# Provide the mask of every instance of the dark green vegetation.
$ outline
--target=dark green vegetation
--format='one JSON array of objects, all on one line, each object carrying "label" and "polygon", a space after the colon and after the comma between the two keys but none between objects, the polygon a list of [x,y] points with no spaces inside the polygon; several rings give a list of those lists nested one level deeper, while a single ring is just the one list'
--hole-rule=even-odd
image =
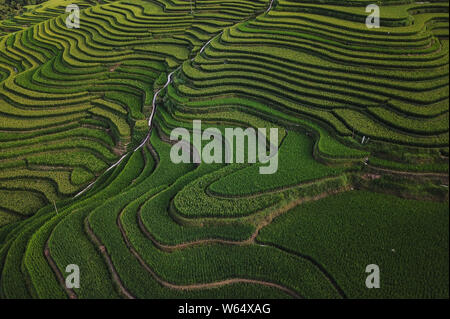
[{"label": "dark green vegetation", "polygon": [[[330,273],[335,274],[335,278],[350,297],[382,297],[386,294],[396,298],[433,298],[445,296],[448,292],[448,258],[449,246],[448,229],[449,225],[448,206],[444,203],[433,203],[402,199],[393,196],[361,191],[356,191],[337,195],[311,203],[301,205],[277,219],[274,223],[262,230],[257,240],[265,244],[270,244],[294,252],[310,256],[323,265]],[[384,288],[379,290],[375,289],[369,290],[357,283],[365,280],[365,274],[353,275],[376,259],[384,276],[383,282]]]},{"label": "dark green vegetation", "polygon": [[[365,28],[367,0],[335,1],[197,0],[191,12],[190,0],[167,0],[75,1],[81,9],[80,29],[66,28],[65,0],[54,0],[26,7],[27,11],[0,24],[0,298],[299,298],[339,298],[448,297],[448,57],[448,2],[383,1],[380,29]],[[258,164],[173,164],[170,159],[170,131],[178,126],[192,130],[192,120],[201,120],[205,127],[279,128],[279,169],[274,175],[259,175]],[[368,290],[365,286],[365,266],[374,263],[381,266],[381,290]],[[66,289],[62,281],[68,264],[79,264],[82,276],[80,289]],[[155,93],[165,85],[169,74],[173,74],[171,83],[158,94],[149,139],[139,148],[149,132],[148,122]]]}]

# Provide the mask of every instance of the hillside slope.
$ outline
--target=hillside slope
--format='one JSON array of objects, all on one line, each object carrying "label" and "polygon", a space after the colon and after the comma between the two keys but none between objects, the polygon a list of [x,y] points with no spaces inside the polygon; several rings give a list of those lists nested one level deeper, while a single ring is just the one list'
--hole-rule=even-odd
[{"label": "hillside slope", "polygon": [[[448,297],[448,187],[448,73],[448,2],[385,1],[381,6],[381,29],[367,29],[365,7],[371,1],[197,0],[194,7],[190,1],[171,0],[70,1],[50,0],[0,25],[0,294],[2,298],[372,298],[409,297],[413,298]],[[258,164],[174,164],[170,158],[170,132],[179,126],[193,133],[193,120],[202,120],[203,125],[224,131],[226,127],[279,128],[279,170],[273,175],[258,175]],[[388,289],[368,290],[364,287],[365,264],[378,262],[386,266]],[[79,265],[82,275],[81,288],[66,289],[64,281],[68,264]],[[65,6],[76,2],[81,10],[79,29],[67,29]],[[393,266],[408,270],[404,278],[388,269]],[[303,237],[302,222],[310,223],[308,239]],[[329,246],[346,255],[340,261]],[[432,281],[436,289],[423,289]],[[374,205],[381,207],[371,215]],[[366,246],[368,232],[373,235]]]}]

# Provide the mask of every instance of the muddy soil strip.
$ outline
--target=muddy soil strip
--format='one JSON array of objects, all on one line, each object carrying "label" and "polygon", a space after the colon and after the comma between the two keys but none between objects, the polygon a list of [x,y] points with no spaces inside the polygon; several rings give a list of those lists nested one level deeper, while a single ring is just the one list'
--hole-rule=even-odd
[{"label": "muddy soil strip", "polygon": [[128,299],[135,299],[135,297],[126,289],[121,280],[119,275],[114,266],[110,256],[107,251],[105,246],[101,243],[100,239],[95,235],[89,223],[87,216],[84,221],[85,227],[86,232],[93,242],[97,247],[100,251],[105,260],[110,272],[112,276],[113,281],[117,284],[121,294]]}]

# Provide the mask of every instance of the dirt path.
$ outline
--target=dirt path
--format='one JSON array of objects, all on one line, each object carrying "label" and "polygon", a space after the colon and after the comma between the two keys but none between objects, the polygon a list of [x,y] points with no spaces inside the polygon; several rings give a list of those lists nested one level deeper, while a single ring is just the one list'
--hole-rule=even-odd
[{"label": "dirt path", "polygon": [[272,11],[274,0],[270,0],[269,6],[268,7],[266,11],[265,10],[265,14],[269,13],[270,11],[271,9]]},{"label": "dirt path", "polygon": [[424,177],[433,177],[445,179],[448,181],[449,177],[448,173],[425,172],[419,172],[401,171],[385,168],[374,166],[367,164],[367,167],[373,170],[384,172],[392,174],[406,176],[415,177],[419,176]]},{"label": "dirt path", "polygon": [[119,291],[125,298],[130,299],[136,299],[126,288],[123,284],[122,280],[121,280],[119,275],[113,264],[112,260],[107,251],[105,246],[101,242],[99,238],[95,235],[89,223],[87,216],[84,221],[85,227],[86,232],[94,244],[99,250],[104,258],[112,276],[113,281],[118,285]]}]

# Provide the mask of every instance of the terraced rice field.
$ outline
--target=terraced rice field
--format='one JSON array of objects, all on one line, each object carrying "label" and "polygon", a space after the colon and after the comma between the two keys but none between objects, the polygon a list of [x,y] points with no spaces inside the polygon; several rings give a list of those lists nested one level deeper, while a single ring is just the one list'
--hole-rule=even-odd
[{"label": "terraced rice field", "polygon": [[[50,0],[30,7],[24,14],[0,23],[0,298],[448,298],[449,265],[448,260],[449,77],[448,1],[380,0],[381,28],[368,29],[365,24],[369,0],[198,0],[193,2],[186,0]],[[172,129],[184,128],[193,133],[193,120],[201,120],[204,128],[278,128],[278,170],[273,175],[260,175],[258,163],[174,163],[170,158]],[[369,290],[365,284],[367,264],[380,265],[381,288]],[[72,2],[80,7],[80,28],[67,28],[65,7]],[[66,266],[77,264],[82,275],[79,289],[65,285]]]}]

